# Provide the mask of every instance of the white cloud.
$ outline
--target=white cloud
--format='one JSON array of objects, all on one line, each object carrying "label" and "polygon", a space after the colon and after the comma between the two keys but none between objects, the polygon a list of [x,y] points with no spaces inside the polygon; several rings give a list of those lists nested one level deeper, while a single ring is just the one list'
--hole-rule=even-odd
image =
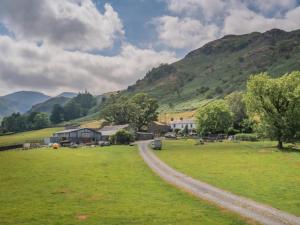
[{"label": "white cloud", "polygon": [[200,21],[194,19],[188,18],[184,18],[182,19],[178,17],[169,16],[165,16],[156,19],[155,22],[159,37],[158,37],[161,42],[170,47],[175,48],[194,48],[199,47],[210,40],[217,38],[217,33],[218,29],[217,26],[213,25],[204,26]]},{"label": "white cloud", "polygon": [[230,11],[228,16],[224,19],[224,26],[222,32],[224,34],[243,34],[255,31],[264,32],[273,28],[277,28],[287,30],[285,31],[290,31],[295,29],[299,29],[300,25],[300,7],[295,8],[289,11],[281,18],[269,18],[265,17],[246,8],[242,9],[234,9]]},{"label": "white cloud", "polygon": [[255,7],[264,13],[280,12],[288,10],[290,10],[296,7],[297,3],[297,0],[247,0],[247,4],[251,6],[251,5]]},{"label": "white cloud", "polygon": [[156,52],[150,49],[140,49],[128,44],[123,45],[120,55],[111,57],[90,54],[77,51],[71,52],[51,46],[39,46],[27,41],[16,41],[8,37],[0,36],[0,86],[1,94],[11,92],[15,90],[34,90],[43,91],[49,94],[56,94],[65,91],[75,91],[87,89],[94,93],[101,93],[109,91],[122,89],[133,83],[139,78],[143,77],[146,71],[164,62],[167,63],[177,60],[174,55],[167,52]]},{"label": "white cloud", "polygon": [[155,19],[156,28],[158,35],[158,39],[168,47],[176,48],[184,48],[188,50],[198,47],[208,42],[228,34],[243,34],[256,31],[263,32],[275,28],[282,29],[288,31],[300,28],[300,6],[297,8],[297,0],[227,0],[212,0],[208,1],[204,0],[165,0],[170,15],[165,15]]},{"label": "white cloud", "polygon": [[99,50],[112,47],[116,39],[124,35],[123,25],[118,15],[109,4],[105,4],[103,15],[99,12],[94,4],[91,0],[39,0],[0,0],[0,19],[15,36],[19,40],[28,40],[58,46],[64,48],[86,50],[99,49]]},{"label": "white cloud", "polygon": [[175,13],[182,14],[193,15],[198,14],[199,16],[199,13],[203,14],[205,19],[210,19],[216,16],[221,13],[225,6],[225,5],[224,1],[220,0],[208,0],[210,1],[204,0],[167,0],[168,8],[170,11]]}]

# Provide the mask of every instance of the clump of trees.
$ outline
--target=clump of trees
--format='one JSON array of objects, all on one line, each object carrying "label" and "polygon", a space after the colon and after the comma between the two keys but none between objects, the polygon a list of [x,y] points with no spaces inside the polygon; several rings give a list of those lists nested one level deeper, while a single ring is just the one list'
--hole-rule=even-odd
[{"label": "clump of trees", "polygon": [[54,106],[51,113],[50,119],[53,124],[57,124],[66,121],[68,121],[82,117],[87,115],[89,110],[96,105],[96,99],[90,93],[86,92],[84,93],[80,93],[75,97],[72,99],[63,107],[58,104],[54,105]]},{"label": "clump of trees", "polygon": [[215,134],[222,134],[227,133],[229,129],[232,125],[233,119],[232,113],[230,111],[228,106],[224,100],[217,100],[205,106],[200,108],[197,113],[197,127],[198,133],[202,135]]},{"label": "clump of trees", "polygon": [[283,143],[291,143],[300,140],[300,72],[293,72],[278,78],[271,78],[267,73],[262,73],[257,75],[251,76],[247,84],[247,88],[246,93],[239,92],[235,92],[229,95],[223,100],[217,100],[199,109],[197,116],[198,132],[203,135],[212,134],[230,134],[243,133],[244,135],[238,136],[242,139],[256,140],[258,136],[245,135],[254,131],[262,136],[273,140],[277,140],[279,149],[283,149]]},{"label": "clump of trees", "polygon": [[1,123],[2,132],[5,133],[16,132],[20,132],[29,130],[33,130],[45,128],[49,126],[50,124],[49,116],[45,113],[41,113],[33,112],[28,115],[22,115],[19,113],[14,113],[8,117],[4,117]]},{"label": "clump of trees", "polygon": [[117,144],[130,144],[130,142],[134,141],[134,137],[132,133],[124,130],[121,130],[119,131],[114,135],[110,137],[110,143]]},{"label": "clump of trees", "polygon": [[300,72],[293,72],[278,78],[271,78],[268,74],[264,73],[251,77],[248,82],[246,96],[246,104],[249,114],[253,117],[257,117],[259,121],[258,125],[259,129],[258,130],[270,138],[278,141],[278,148],[282,150],[284,142],[293,142],[300,139],[300,134]]},{"label": "clump of trees", "polygon": [[141,130],[143,126],[147,126],[151,121],[157,120],[158,115],[157,108],[158,110],[158,105],[157,101],[152,98],[144,93],[139,93],[130,98],[124,96],[119,98],[113,97],[104,107],[101,114],[104,119],[109,122],[118,125],[127,124],[131,124],[137,130]]}]

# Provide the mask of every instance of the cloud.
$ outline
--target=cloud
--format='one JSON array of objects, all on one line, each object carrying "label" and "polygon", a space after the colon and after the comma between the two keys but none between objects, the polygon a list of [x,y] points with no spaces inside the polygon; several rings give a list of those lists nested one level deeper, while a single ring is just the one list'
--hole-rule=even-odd
[{"label": "cloud", "polygon": [[158,37],[161,42],[170,47],[175,48],[194,48],[199,47],[204,44],[208,41],[216,38],[218,29],[218,27],[214,25],[205,26],[198,20],[193,19],[189,18],[184,18],[182,19],[178,17],[170,16],[166,16],[158,18],[154,21],[159,36]]},{"label": "cloud", "polygon": [[193,15],[197,15],[202,14],[204,17],[204,19],[210,19],[216,16],[221,13],[225,6],[226,6],[224,1],[222,0],[208,0],[210,1],[204,0],[183,0],[185,1],[179,0],[167,0],[167,6],[171,13],[172,12],[178,14]]},{"label": "cloud", "polygon": [[4,24],[14,35],[19,40],[25,40],[37,42],[45,44],[58,46],[67,49],[91,50],[96,49],[100,50],[112,47],[116,39],[122,37],[124,33],[122,22],[117,14],[109,4],[105,4],[103,15],[99,12],[94,4],[91,0],[54,0],[0,0],[0,19]]},{"label": "cloud", "polygon": [[7,93],[16,90],[34,90],[43,91],[49,94],[57,94],[64,91],[75,91],[87,89],[94,93],[102,93],[114,90],[119,90],[135,82],[139,78],[143,77],[146,71],[164,62],[167,63],[176,61],[175,55],[167,52],[159,52],[149,49],[140,49],[128,44],[124,44],[119,55],[110,57],[95,55],[78,51],[70,52],[58,47],[51,46],[38,46],[32,42],[24,41],[18,41],[6,36],[0,36],[0,75],[0,88],[3,93]]},{"label": "cloud", "polygon": [[155,23],[158,40],[168,47],[176,49],[185,49],[188,51],[201,46],[205,43],[221,37],[228,34],[243,34],[256,31],[263,32],[275,28],[282,29],[288,31],[300,28],[300,6],[297,7],[297,0],[266,0],[262,1],[258,0],[212,0],[208,1],[204,0],[165,0],[167,4],[168,13],[155,19]]},{"label": "cloud", "polygon": [[299,29],[300,25],[300,7],[291,10],[286,13],[283,17],[277,18],[269,18],[265,17],[246,8],[242,9],[233,9],[229,11],[229,15],[225,18],[224,23],[223,29],[221,33],[224,34],[243,34],[255,31],[264,32],[273,28],[277,28],[289,31],[296,29]]},{"label": "cloud", "polygon": [[297,5],[297,0],[256,0],[247,0],[246,2],[249,6],[253,6],[257,8],[260,12],[265,13],[283,12],[284,11],[290,10],[296,7]]}]

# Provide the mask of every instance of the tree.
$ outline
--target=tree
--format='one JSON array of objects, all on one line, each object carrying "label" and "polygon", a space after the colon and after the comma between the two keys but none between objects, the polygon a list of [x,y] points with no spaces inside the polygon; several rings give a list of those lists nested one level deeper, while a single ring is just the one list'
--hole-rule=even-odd
[{"label": "tree", "polygon": [[64,120],[64,110],[62,106],[58,104],[55,104],[53,107],[51,114],[50,119],[53,124],[57,124],[63,122]]},{"label": "tree", "polygon": [[132,124],[139,131],[143,126],[147,126],[150,122],[156,120],[158,115],[157,111],[158,105],[156,101],[148,96],[147,94],[141,93],[142,94],[137,94],[131,98],[123,97],[118,98],[120,99],[112,99],[110,103],[105,106],[101,114],[106,121],[116,124]]},{"label": "tree", "polygon": [[64,117],[65,121],[69,121],[73,119],[79,118],[81,115],[81,108],[79,104],[72,100],[68,102],[64,107]]},{"label": "tree", "polygon": [[111,137],[110,142],[112,142],[114,144],[128,144],[132,141],[134,141],[134,139],[133,135],[129,132],[124,130],[119,130],[121,131],[118,131],[115,135]]},{"label": "tree", "polygon": [[247,109],[251,115],[259,117],[261,126],[266,136],[267,136],[278,141],[277,148],[282,149],[284,142],[292,142],[299,139],[300,121],[300,72],[293,72],[278,78],[271,78],[268,74],[264,73],[255,76],[251,76],[247,84],[246,103]]},{"label": "tree", "polygon": [[88,111],[93,107],[96,105],[96,101],[94,97],[89,93],[86,90],[84,93],[80,93],[75,97],[71,100],[73,101],[79,105],[80,105],[81,109],[81,113],[83,116],[87,115]]},{"label": "tree", "polygon": [[140,94],[136,94],[131,100],[131,103],[135,104],[137,107],[138,112],[135,115],[135,121],[133,121],[135,124],[137,129],[140,130],[143,126],[147,126],[151,121],[153,121],[157,120],[158,114],[157,110],[159,106],[156,100],[152,98],[148,95],[144,93],[138,93]]},{"label": "tree", "polygon": [[7,117],[4,117],[2,121],[1,126],[5,133],[6,132],[19,132],[27,130],[29,128],[26,116],[23,116],[19,113],[14,113]]},{"label": "tree", "polygon": [[33,128],[36,129],[40,129],[48,127],[50,124],[49,116],[45,113],[39,113],[34,117],[33,124]]},{"label": "tree", "polygon": [[121,97],[120,99],[116,100],[115,99],[110,103],[106,106],[104,108],[102,112],[102,115],[105,120],[111,123],[117,124],[120,125],[132,123],[136,120],[137,108],[137,106],[131,102],[129,100],[127,97]]},{"label": "tree", "polygon": [[227,133],[232,124],[233,121],[231,113],[225,101],[221,100],[217,100],[205,106],[200,108],[197,113],[197,128],[198,132],[202,135],[213,134]]},{"label": "tree", "polygon": [[241,92],[234,92],[225,97],[225,101],[227,102],[229,108],[233,115],[233,125],[234,129],[242,130],[244,122],[242,122],[248,118],[246,111],[246,105],[244,99],[244,94]]}]

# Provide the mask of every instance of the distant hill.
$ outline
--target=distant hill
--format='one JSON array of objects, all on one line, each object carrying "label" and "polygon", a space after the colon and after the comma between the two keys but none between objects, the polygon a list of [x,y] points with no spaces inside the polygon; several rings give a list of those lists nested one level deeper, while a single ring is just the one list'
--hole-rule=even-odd
[{"label": "distant hill", "polygon": [[55,104],[60,104],[58,105],[64,106],[71,98],[60,96],[58,97],[54,97],[49,99],[44,102],[37,104],[33,106],[32,107],[28,112],[28,113],[33,112],[43,112],[48,113],[50,114]]},{"label": "distant hill", "polygon": [[250,75],[265,71],[275,77],[294,70],[300,70],[300,30],[290,32],[286,32],[278,29],[274,29],[263,33],[256,32],[244,35],[229,35],[217,40],[211,42],[196,50],[191,52],[181,60],[170,65],[163,65],[148,72],[144,78],[138,81],[120,94],[129,95],[140,92],[145,92],[158,99],[162,109],[195,109],[201,100],[221,97],[237,90],[244,90],[247,81]]},{"label": "distant hill", "polygon": [[78,93],[70,92],[64,92],[55,97],[61,97],[72,98],[78,95]]},{"label": "distant hill", "polygon": [[19,91],[21,92],[16,92],[5,96],[1,96],[0,99],[0,117],[3,117],[9,115],[14,112],[18,112],[23,113],[27,112],[33,105],[43,102],[49,99],[50,97],[39,92],[25,91]]}]

